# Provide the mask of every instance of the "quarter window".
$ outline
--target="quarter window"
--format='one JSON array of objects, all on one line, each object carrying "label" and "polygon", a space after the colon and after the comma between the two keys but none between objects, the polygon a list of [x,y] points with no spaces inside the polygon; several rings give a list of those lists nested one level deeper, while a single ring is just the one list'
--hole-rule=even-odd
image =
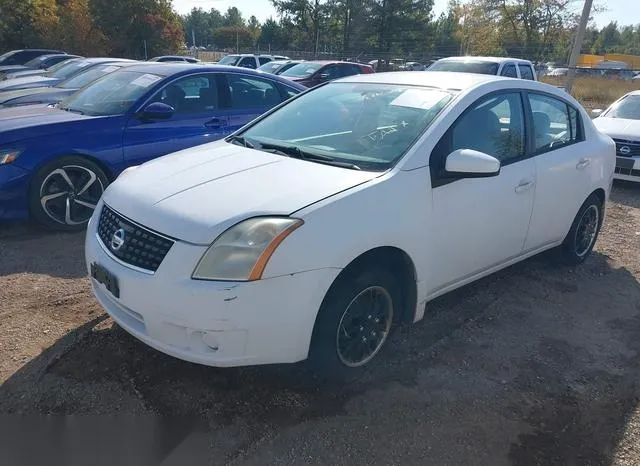
[{"label": "quarter window", "polygon": [[258,57],[259,64],[262,65],[263,65],[271,61],[272,60],[268,57]]},{"label": "quarter window", "polygon": [[579,117],[576,109],[568,105],[564,101],[545,95],[529,94],[529,100],[532,111],[533,126],[535,139],[535,148],[536,152],[542,152],[579,141],[581,137],[579,123]]},{"label": "quarter window", "polygon": [[503,164],[507,164],[514,160],[524,156],[524,125],[522,101],[519,93],[506,93],[492,96],[484,99],[477,103],[458,120],[451,129],[451,146],[446,154],[458,149],[473,149],[495,157]]}]

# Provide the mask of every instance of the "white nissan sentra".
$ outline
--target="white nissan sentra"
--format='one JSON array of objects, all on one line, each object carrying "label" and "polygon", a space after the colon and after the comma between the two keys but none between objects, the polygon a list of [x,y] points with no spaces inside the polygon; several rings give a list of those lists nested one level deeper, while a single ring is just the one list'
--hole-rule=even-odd
[{"label": "white nissan sentra", "polygon": [[427,301],[547,249],[556,248],[568,264],[579,264],[590,254],[602,224],[615,168],[615,145],[611,138],[598,132],[580,104],[562,90],[537,82],[483,75],[442,72],[401,72],[351,76],[300,94],[244,127],[227,139],[178,152],[127,170],[104,192],[87,229],[86,258],[96,298],[121,327],[150,346],[178,358],[215,367],[292,362],[308,359],[325,373],[347,375],[373,360],[384,346],[393,327],[422,320]]}]

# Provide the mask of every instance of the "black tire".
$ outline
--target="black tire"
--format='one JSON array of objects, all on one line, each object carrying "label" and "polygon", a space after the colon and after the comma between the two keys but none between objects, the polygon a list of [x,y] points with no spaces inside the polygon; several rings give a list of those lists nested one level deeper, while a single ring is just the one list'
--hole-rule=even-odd
[{"label": "black tire", "polygon": [[[564,264],[569,265],[578,265],[585,261],[590,254],[597,240],[603,220],[603,205],[601,200],[596,194],[591,194],[583,204],[577,214],[568,233],[559,249],[561,259]],[[585,230],[589,238],[584,237]],[[590,231],[591,228],[595,228],[595,231]]]},{"label": "black tire", "polygon": [[94,209],[89,206],[95,206],[109,183],[108,178],[100,166],[88,159],[80,156],[65,156],[54,160],[40,168],[31,179],[28,193],[29,207],[32,220],[49,229],[61,231],[77,231],[85,228]]},{"label": "black tire", "polygon": [[[388,270],[378,267],[374,267],[355,271],[339,279],[331,287],[324,299],[317,317],[313,332],[309,355],[309,363],[315,373],[334,380],[342,380],[359,375],[365,367],[369,366],[386,346],[389,336],[400,319],[401,309],[401,294],[398,282]],[[378,335],[371,338],[371,346],[378,345],[372,341],[385,333],[380,345],[373,353],[368,360],[360,364],[348,363],[347,351],[339,351],[339,342],[343,341],[346,345],[356,341],[355,332],[350,336],[346,331],[347,322],[343,324],[343,317],[351,320],[349,324],[356,322],[359,333],[357,339],[363,338],[363,332],[367,335]],[[384,313],[376,310],[364,312],[360,320],[352,319],[354,314],[358,314],[355,306],[360,302],[355,299],[367,299],[367,293],[382,304],[390,301],[391,311],[388,321],[380,322],[372,314],[378,313],[378,317]],[[337,331],[341,328],[345,331],[339,335]],[[347,316],[347,310],[352,306]],[[367,305],[361,308],[367,310]]]}]

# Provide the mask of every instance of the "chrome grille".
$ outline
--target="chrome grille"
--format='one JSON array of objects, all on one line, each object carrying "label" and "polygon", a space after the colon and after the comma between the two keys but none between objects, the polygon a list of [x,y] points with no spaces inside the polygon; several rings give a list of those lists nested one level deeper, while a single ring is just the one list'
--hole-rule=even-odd
[{"label": "chrome grille", "polygon": [[106,250],[121,261],[134,267],[152,272],[156,271],[173,245],[173,240],[150,230],[124,217],[104,204],[98,222],[97,233]]},{"label": "chrome grille", "polygon": [[[621,157],[633,157],[640,156],[640,141],[636,141],[619,139],[614,139],[616,146],[616,154]],[[627,148],[628,150],[624,149]]]}]

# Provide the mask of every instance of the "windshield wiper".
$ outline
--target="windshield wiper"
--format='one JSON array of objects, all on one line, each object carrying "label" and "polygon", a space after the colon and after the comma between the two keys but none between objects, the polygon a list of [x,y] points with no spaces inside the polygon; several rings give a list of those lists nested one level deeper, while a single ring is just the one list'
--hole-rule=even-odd
[{"label": "windshield wiper", "polygon": [[69,107],[58,107],[61,109],[69,112],[78,114],[83,115],[85,115],[85,113],[79,110],[73,109],[72,109]]},{"label": "windshield wiper", "polygon": [[238,143],[243,146],[251,149],[255,148],[254,145],[243,137],[242,136],[234,135],[235,136],[231,136],[228,140],[228,142],[237,143]]},{"label": "windshield wiper", "polygon": [[316,162],[339,167],[360,170],[360,167],[355,164],[347,162],[338,161],[331,157],[303,150],[297,146],[268,143],[261,143],[259,149],[269,152],[275,152],[287,156],[298,159]]}]

